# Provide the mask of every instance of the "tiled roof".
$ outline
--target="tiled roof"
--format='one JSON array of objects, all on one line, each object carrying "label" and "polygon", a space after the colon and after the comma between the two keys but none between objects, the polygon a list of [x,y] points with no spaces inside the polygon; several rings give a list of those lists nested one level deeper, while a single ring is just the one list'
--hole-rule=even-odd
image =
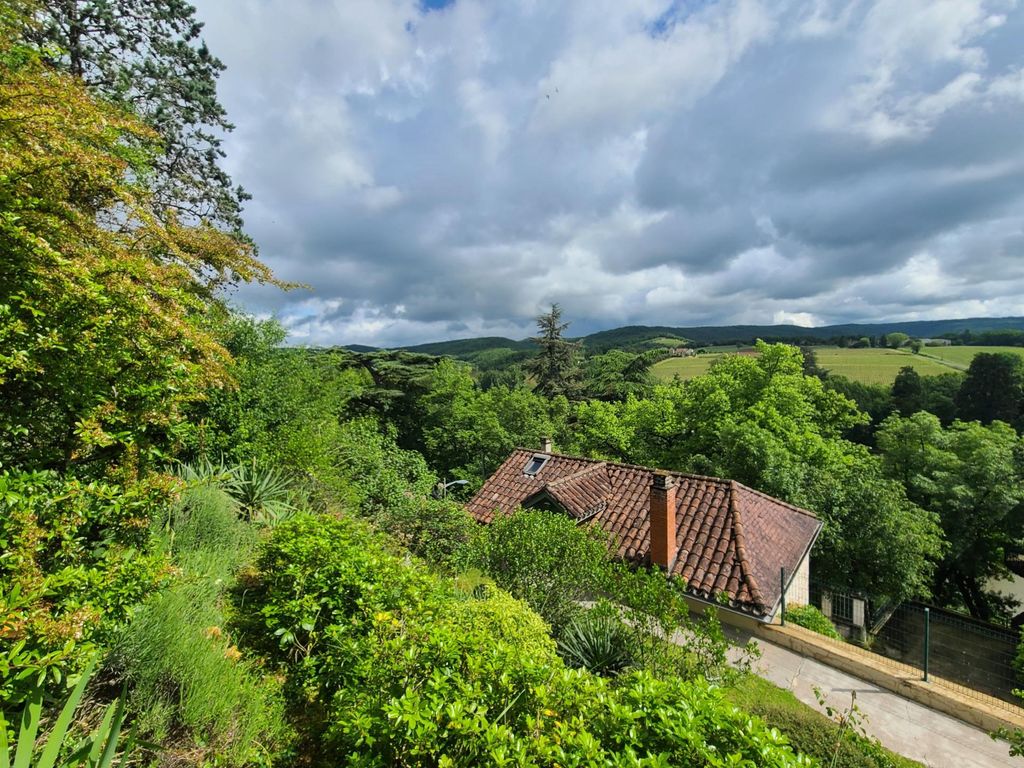
[{"label": "tiled roof", "polygon": [[[724,592],[731,607],[764,619],[772,614],[780,598],[780,568],[785,568],[787,580],[796,572],[822,524],[813,514],[736,482],[682,473],[669,473],[676,481],[676,534],[677,554],[670,571],[686,580],[688,592],[703,600],[715,600]],[[517,448],[466,505],[478,522],[489,523],[499,514],[509,514],[521,506],[532,506],[544,500],[552,501],[576,519],[603,527],[617,544],[617,556],[632,563],[646,563],[650,561],[649,498],[655,469],[553,454],[535,475],[525,475],[523,470],[537,452]]]}]

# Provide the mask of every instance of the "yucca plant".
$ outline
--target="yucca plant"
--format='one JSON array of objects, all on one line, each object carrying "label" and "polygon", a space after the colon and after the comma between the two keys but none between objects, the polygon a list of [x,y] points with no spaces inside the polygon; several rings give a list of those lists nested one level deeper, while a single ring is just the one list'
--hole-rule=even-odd
[{"label": "yucca plant", "polygon": [[590,610],[573,619],[565,626],[558,640],[558,651],[568,664],[607,677],[614,677],[633,665],[629,634],[618,618],[601,610]]},{"label": "yucca plant", "polygon": [[223,457],[216,463],[205,457],[203,457],[194,462],[176,462],[171,471],[182,480],[191,485],[215,485],[229,492],[234,483],[238,467],[226,465]]},{"label": "yucca plant", "polygon": [[261,466],[254,460],[250,463],[240,465],[234,469],[234,485],[230,488],[225,488],[239,503],[242,509],[251,520],[272,524],[285,520],[296,512],[293,500],[295,490],[291,478],[283,472],[272,467]]},{"label": "yucca plant", "polygon": [[[20,716],[12,763],[11,748],[8,742],[7,721],[0,712],[0,768],[53,768],[58,765],[94,768],[110,768],[116,756],[125,717],[125,698],[123,694],[108,707],[99,729],[89,737],[78,743],[68,756],[61,758],[61,752],[66,751],[69,728],[94,667],[91,663],[83,673],[65,704],[40,750],[35,747],[41,719],[43,692],[40,687],[31,697]],[[122,749],[119,765],[124,765],[127,756],[134,748],[136,742],[134,728]]]}]

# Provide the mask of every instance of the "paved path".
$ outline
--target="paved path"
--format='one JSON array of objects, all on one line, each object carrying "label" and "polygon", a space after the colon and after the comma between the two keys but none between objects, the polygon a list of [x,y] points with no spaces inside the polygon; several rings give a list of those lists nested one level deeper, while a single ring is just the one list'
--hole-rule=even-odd
[{"label": "paved path", "polygon": [[760,676],[783,688],[790,690],[802,701],[820,711],[813,689],[816,685],[826,696],[829,706],[842,710],[849,706],[852,691],[857,691],[857,704],[865,716],[864,729],[890,750],[921,762],[930,768],[983,768],[1007,766],[1024,768],[1024,759],[1009,757],[1007,743],[994,741],[982,730],[789,650],[757,638],[763,655],[755,666]]}]

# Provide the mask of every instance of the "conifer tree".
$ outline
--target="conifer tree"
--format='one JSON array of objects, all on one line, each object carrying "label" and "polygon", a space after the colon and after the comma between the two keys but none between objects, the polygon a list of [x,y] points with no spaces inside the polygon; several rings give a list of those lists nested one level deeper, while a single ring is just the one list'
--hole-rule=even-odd
[{"label": "conifer tree", "polygon": [[526,369],[535,381],[534,391],[548,397],[565,396],[571,399],[578,397],[582,390],[582,372],[579,361],[581,344],[564,339],[562,335],[571,323],[561,323],[562,311],[557,303],[552,305],[550,311],[541,315],[536,318],[539,334],[531,340],[539,346],[539,354],[527,362]]},{"label": "conifer tree", "polygon": [[157,207],[190,221],[204,219],[229,230],[241,231],[241,204],[248,196],[220,166],[222,134],[233,129],[216,95],[216,81],[224,66],[208,49],[200,37],[203,25],[195,19],[195,8],[183,0],[38,0],[34,16],[25,33],[27,38],[42,47],[49,63],[79,78],[95,93],[133,112],[158,133],[164,152],[154,159],[155,173],[151,183]]}]

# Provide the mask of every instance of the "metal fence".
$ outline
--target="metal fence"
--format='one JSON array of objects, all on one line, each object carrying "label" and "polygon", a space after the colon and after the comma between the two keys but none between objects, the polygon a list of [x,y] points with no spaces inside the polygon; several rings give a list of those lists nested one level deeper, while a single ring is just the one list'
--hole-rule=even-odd
[{"label": "metal fence", "polygon": [[844,639],[836,642],[866,654],[875,662],[889,667],[898,673],[914,676],[939,686],[953,689],[969,697],[1024,715],[1024,702],[1013,694],[1014,689],[1024,688],[1024,679],[1012,667],[1020,637],[1015,630],[980,621],[962,614],[913,601],[894,604],[873,600],[869,597],[812,584],[809,601],[830,619]]}]

